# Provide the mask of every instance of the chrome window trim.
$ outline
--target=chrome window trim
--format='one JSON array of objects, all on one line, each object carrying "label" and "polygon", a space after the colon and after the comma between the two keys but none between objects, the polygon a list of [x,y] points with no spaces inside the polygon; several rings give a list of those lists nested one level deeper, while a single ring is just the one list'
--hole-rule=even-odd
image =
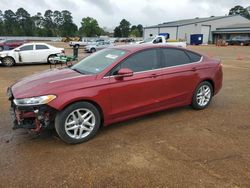
[{"label": "chrome window trim", "polygon": [[[155,71],[158,70],[163,70],[167,69],[172,68],[180,67],[192,64],[197,64],[202,62],[203,58],[203,56],[200,57],[202,58],[198,61],[186,64],[184,64],[173,66],[160,68],[151,70],[136,72],[134,72],[134,74],[138,74],[142,73]],[[112,76],[106,76],[102,77],[106,79],[107,78],[111,78],[116,76],[114,75]]]}]

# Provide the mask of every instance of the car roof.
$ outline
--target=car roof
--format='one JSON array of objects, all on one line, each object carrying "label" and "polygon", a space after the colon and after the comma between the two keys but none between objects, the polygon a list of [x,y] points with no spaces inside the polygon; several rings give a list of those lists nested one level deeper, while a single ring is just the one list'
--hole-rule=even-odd
[{"label": "car roof", "polygon": [[29,45],[45,45],[49,46],[49,44],[45,43],[39,43],[41,42],[37,43],[35,42],[32,42],[23,44],[24,46]]},{"label": "car roof", "polygon": [[112,47],[114,49],[118,49],[127,51],[134,52],[146,49],[159,48],[169,48],[182,49],[184,48],[181,48],[169,45],[155,44],[130,44],[128,45],[120,45]]}]

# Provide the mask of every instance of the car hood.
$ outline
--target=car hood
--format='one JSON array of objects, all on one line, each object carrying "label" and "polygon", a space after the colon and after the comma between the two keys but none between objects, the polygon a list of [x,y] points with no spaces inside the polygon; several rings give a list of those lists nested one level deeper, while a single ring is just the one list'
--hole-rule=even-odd
[{"label": "car hood", "polygon": [[13,85],[11,89],[14,96],[14,98],[26,98],[45,95],[51,94],[55,94],[56,95],[66,91],[69,90],[79,89],[79,87],[83,88],[84,84],[83,85],[84,81],[85,83],[91,80],[94,80],[96,76],[94,75],[83,75],[69,68],[60,68],[62,69],[57,69],[49,70],[23,78]]},{"label": "car hood", "polygon": [[9,51],[4,51],[0,52],[0,57],[4,57],[10,54],[13,54],[14,52],[14,50],[7,50]]}]

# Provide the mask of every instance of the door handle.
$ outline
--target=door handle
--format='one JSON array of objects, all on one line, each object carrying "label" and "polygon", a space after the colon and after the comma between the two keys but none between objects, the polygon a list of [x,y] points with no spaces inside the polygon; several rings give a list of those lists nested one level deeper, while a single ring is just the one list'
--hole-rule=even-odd
[{"label": "door handle", "polygon": [[197,71],[197,69],[198,68],[194,67],[190,70],[195,71]]}]

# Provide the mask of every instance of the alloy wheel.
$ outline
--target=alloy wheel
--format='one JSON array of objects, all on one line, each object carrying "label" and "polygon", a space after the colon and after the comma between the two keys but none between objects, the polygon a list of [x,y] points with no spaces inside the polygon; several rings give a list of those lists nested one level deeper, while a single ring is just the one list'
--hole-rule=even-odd
[{"label": "alloy wheel", "polygon": [[79,109],[75,110],[74,111],[70,113],[66,119],[65,124],[65,130],[68,136],[74,139],[81,139],[87,137],[93,130],[95,126],[96,122],[96,118],[93,112],[88,109],[84,108]]},{"label": "alloy wheel", "polygon": [[209,102],[211,98],[211,90],[209,86],[207,85],[202,85],[198,90],[196,98],[196,100],[199,106],[200,105],[202,107],[206,106]]}]

